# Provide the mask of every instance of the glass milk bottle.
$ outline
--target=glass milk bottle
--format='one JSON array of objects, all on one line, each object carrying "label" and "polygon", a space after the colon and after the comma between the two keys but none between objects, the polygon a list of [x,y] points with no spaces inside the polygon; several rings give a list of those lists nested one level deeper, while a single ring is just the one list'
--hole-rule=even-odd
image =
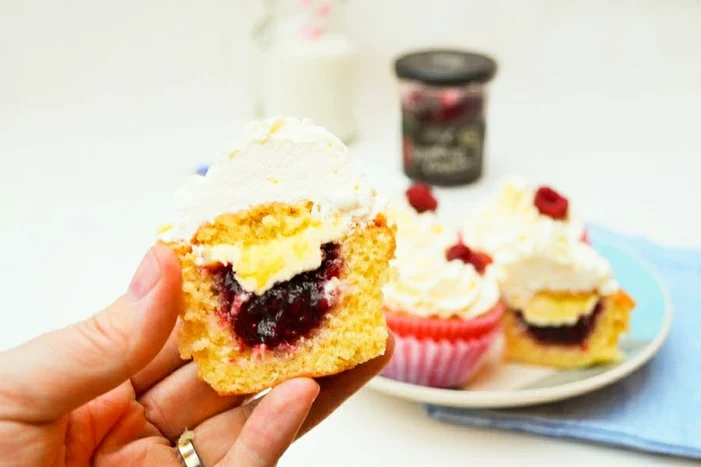
[{"label": "glass milk bottle", "polygon": [[332,25],[334,18],[338,16],[338,2],[328,1],[310,1],[300,0],[295,2],[287,1],[269,1],[266,10],[266,15],[258,27],[256,36],[259,43],[258,70],[258,110],[264,116],[282,115],[311,118],[346,142],[354,138],[356,131],[353,109],[354,72],[356,50],[352,41]]}]

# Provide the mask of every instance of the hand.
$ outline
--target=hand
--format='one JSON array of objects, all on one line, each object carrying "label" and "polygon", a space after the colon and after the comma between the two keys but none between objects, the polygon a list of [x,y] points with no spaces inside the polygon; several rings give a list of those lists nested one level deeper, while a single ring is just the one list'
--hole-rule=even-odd
[{"label": "hand", "polygon": [[339,375],[317,379],[297,378],[279,385],[257,402],[241,406],[243,397],[220,397],[206,384],[198,379],[195,363],[180,360],[174,329],[181,306],[181,277],[177,259],[167,247],[156,245],[144,258],[126,293],[104,311],[74,326],[38,337],[22,346],[0,353],[0,464],[23,466],[113,465],[118,466],[180,466],[173,444],[187,427],[195,432],[194,444],[205,466],[274,466],[290,444],[321,421],[383,368],[391,356],[393,345],[391,338],[385,355]]}]

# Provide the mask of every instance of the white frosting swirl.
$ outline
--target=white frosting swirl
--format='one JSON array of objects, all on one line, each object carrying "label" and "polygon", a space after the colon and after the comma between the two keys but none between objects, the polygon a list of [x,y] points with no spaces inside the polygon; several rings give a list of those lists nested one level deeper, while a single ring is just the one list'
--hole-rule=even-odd
[{"label": "white frosting swirl", "polygon": [[585,232],[584,225],[572,214],[571,206],[566,220],[556,220],[541,214],[534,205],[536,188],[519,179],[503,182],[499,196],[488,204],[466,223],[462,233],[465,243],[472,248],[485,251],[494,258],[492,269],[501,289],[502,296],[509,305],[521,308],[539,291],[565,292],[596,292],[605,295],[614,291],[619,287],[614,280],[611,268],[607,261],[590,246],[581,241]]},{"label": "white frosting swirl", "polygon": [[212,221],[221,214],[242,211],[257,205],[273,202],[292,203],[309,200],[316,204],[323,215],[329,213],[340,213],[347,222],[359,218],[372,218],[380,209],[375,191],[360,172],[352,165],[347,156],[347,147],[328,131],[309,120],[276,117],[250,124],[245,128],[238,144],[229,156],[211,166],[206,176],[192,176],[184,188],[177,192],[175,199],[178,218],[173,227],[160,234],[163,241],[190,240],[202,224]]},{"label": "white frosting swirl", "polygon": [[502,296],[510,306],[521,309],[527,306],[533,295],[541,291],[556,292],[596,292],[602,295],[608,295],[619,289],[609,263],[590,246],[580,241],[574,241],[564,236],[556,236],[547,244],[534,242],[527,248],[515,249],[510,253],[502,252],[497,257],[493,271],[501,288]]},{"label": "white frosting swirl", "polygon": [[445,255],[446,249],[457,242],[457,236],[446,231],[432,212],[426,212],[419,214],[403,199],[398,199],[389,204],[389,214],[394,217],[397,227],[397,239],[396,258],[391,262],[397,272],[397,277],[386,285],[383,289],[386,306],[391,310],[420,316],[446,318],[457,317],[465,319],[479,316],[492,308],[500,298],[496,281],[489,275],[482,277],[471,264],[466,264],[459,260],[447,261]]},{"label": "white frosting swirl", "polygon": [[537,188],[518,178],[503,181],[498,196],[484,204],[477,214],[468,220],[463,233],[464,240],[470,246],[495,256],[502,252],[510,252],[534,241],[548,245],[555,236],[563,236],[579,242],[585,232],[584,224],[577,218],[570,203],[567,219],[557,220],[540,213],[534,203]]},{"label": "white frosting swirl", "polygon": [[348,227],[355,223],[373,219],[383,206],[362,173],[357,170],[348,159],[346,146],[328,131],[310,121],[291,118],[273,118],[247,125],[235,150],[227,157],[212,165],[205,176],[193,176],[187,185],[176,194],[177,219],[174,225],[161,231],[160,240],[189,242],[203,224],[214,221],[220,214],[244,211],[255,206],[275,202],[293,204],[306,201],[313,201],[312,220],[305,230],[294,235],[270,239],[253,244],[196,245],[193,250],[198,265],[213,263],[234,264],[236,277],[246,291],[262,294],[276,283],[287,280],[300,273],[318,268],[322,261],[321,247],[324,243],[342,240]]}]

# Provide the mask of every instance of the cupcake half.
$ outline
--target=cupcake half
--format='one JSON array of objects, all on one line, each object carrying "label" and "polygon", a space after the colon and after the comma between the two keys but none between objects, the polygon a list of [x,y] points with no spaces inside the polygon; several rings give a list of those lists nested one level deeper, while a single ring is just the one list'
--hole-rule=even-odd
[{"label": "cupcake half", "polygon": [[618,285],[609,264],[589,243],[584,226],[574,215],[567,199],[549,187],[537,187],[520,180],[511,180],[504,183],[498,196],[486,204],[478,214],[468,221],[462,233],[464,240],[489,253],[494,261],[492,269],[497,280],[506,311],[502,320],[506,339],[506,357],[513,361],[567,368],[573,368],[614,361],[623,357],[618,348],[619,338],[627,329],[634,302]]},{"label": "cupcake half", "polygon": [[159,238],[176,252],[181,262],[185,307],[179,339],[181,357],[195,359],[201,377],[220,394],[254,393],[296,376],[315,377],[338,373],[384,353],[387,331],[381,308],[381,288],[387,276],[394,249],[394,231],[387,224],[374,190],[349,162],[345,145],[325,130],[307,121],[289,119],[270,119],[247,127],[238,148],[228,157],[213,165],[205,176],[196,176],[177,196],[178,217],[174,225],[164,228]]},{"label": "cupcake half", "polygon": [[390,216],[394,218],[397,228],[397,242],[396,257],[392,263],[396,274],[384,288],[384,309],[388,326],[394,334],[396,343],[394,356],[382,375],[390,378],[421,385],[446,388],[459,387],[467,383],[489,356],[499,358],[501,335],[500,322],[503,312],[496,281],[485,271],[490,258],[473,252],[443,227],[429,207],[435,208],[436,204],[426,186],[410,188],[407,198],[398,199],[390,204]]}]

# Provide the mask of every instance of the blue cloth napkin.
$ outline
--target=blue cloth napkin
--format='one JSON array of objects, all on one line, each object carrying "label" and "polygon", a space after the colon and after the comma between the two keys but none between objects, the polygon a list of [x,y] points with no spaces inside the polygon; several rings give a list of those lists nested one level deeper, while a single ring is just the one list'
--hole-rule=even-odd
[{"label": "blue cloth napkin", "polygon": [[644,367],[621,381],[592,393],[572,399],[540,406],[515,409],[493,410],[477,410],[430,406],[424,407],[430,416],[443,421],[466,425],[527,432],[547,436],[594,442],[654,453],[701,459],[701,251],[678,248],[660,247],[643,239],[626,236],[597,227],[591,227],[592,239],[625,245],[626,249],[645,259],[660,273],[669,289],[674,309],[673,323],[667,340],[657,356]]}]

